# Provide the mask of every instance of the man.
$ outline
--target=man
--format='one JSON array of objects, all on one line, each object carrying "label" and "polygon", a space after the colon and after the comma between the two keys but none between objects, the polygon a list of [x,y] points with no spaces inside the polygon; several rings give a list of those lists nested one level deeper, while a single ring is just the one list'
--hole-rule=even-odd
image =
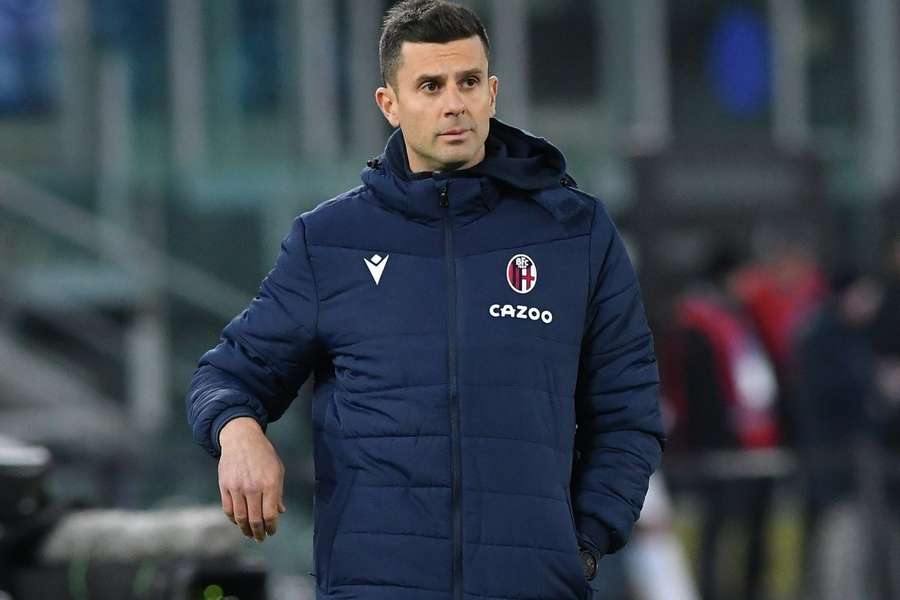
[{"label": "man", "polygon": [[319,599],[506,598],[589,599],[597,559],[625,544],[642,505],[650,476],[660,462],[662,439],[656,360],[635,274],[619,234],[601,202],[576,189],[561,153],[548,142],[494,119],[498,79],[488,75],[489,37],[471,10],[440,0],[398,2],[387,14],[379,47],[384,84],[374,95],[380,109],[394,128],[383,153],[362,172],[363,184],[296,217],[273,268],[248,308],[225,327],[220,344],[202,356],[187,401],[194,438],[218,459],[223,508],[248,536],[261,540],[275,531],[281,500],[283,466],[263,431],[282,415],[307,377],[314,373],[312,412],[316,480],[314,502],[314,568]]},{"label": "man", "polygon": [[[674,449],[696,457],[712,452],[738,453],[777,448],[782,440],[777,408],[778,388],[776,373],[765,347],[741,300],[740,285],[745,266],[743,253],[729,242],[714,248],[704,269],[702,281],[689,286],[675,301],[672,319],[673,327],[664,343],[664,394],[670,403],[674,423],[670,438]],[[773,498],[773,483],[771,477],[725,477],[719,472],[700,481],[698,488],[704,506],[701,528],[699,578],[700,596],[705,600],[723,597],[718,590],[724,563],[722,532],[731,524],[735,524],[746,533],[747,544],[740,592],[731,591],[727,597],[751,600],[765,596],[766,531]]]},{"label": "man", "polygon": [[[882,554],[877,532],[865,543],[875,551],[858,552],[852,540],[840,535],[840,524],[846,518],[854,519],[854,503],[861,494],[866,473],[858,458],[885,419],[875,409],[879,403],[876,353],[872,341],[872,325],[883,299],[880,285],[874,278],[851,265],[839,265],[831,269],[829,296],[795,337],[795,367],[791,410],[797,425],[797,448],[801,471],[804,475],[804,584],[811,597],[828,599],[853,590],[849,597],[864,595],[865,569],[880,570]],[[870,468],[879,468],[870,461]],[[839,552],[824,551],[833,548]]]}]

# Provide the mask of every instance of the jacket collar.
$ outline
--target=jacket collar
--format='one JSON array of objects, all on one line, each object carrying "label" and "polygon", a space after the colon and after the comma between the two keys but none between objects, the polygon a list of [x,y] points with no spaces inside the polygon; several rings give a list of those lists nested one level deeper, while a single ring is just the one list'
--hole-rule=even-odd
[{"label": "jacket collar", "polygon": [[[426,222],[440,220],[451,214],[460,224],[471,221],[494,209],[503,194],[516,191],[531,198],[550,212],[559,221],[565,221],[586,206],[584,199],[568,190],[576,184],[565,171],[565,161],[561,153],[550,143],[492,117],[490,124],[490,133],[485,143],[486,159],[471,168],[445,172],[411,173],[402,131],[399,127],[391,134],[381,155],[368,161],[361,175],[362,181],[373,190],[379,201],[389,209],[400,213],[411,219]],[[446,189],[446,207],[442,206],[442,189]]]},{"label": "jacket collar", "polygon": [[[402,132],[398,127],[390,136],[383,154],[369,161],[361,176],[364,183],[373,188],[379,200],[390,209],[397,211],[414,220],[427,221],[441,220],[449,214],[462,221],[469,221],[494,208],[499,199],[499,191],[492,179],[474,168],[443,172],[430,172],[414,173],[410,171],[405,144]],[[446,189],[447,207],[442,206],[442,189]]]}]

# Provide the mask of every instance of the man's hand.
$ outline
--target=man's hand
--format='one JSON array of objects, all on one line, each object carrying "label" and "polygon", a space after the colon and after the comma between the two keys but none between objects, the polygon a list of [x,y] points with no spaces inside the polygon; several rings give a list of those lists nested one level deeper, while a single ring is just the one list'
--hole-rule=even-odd
[{"label": "man's hand", "polygon": [[267,535],[275,535],[279,514],[287,510],[282,501],[284,467],[274,448],[256,421],[250,417],[238,417],[230,421],[221,429],[219,439],[222,450],[218,465],[219,484],[223,510],[232,522],[239,526],[244,535],[262,542]]}]

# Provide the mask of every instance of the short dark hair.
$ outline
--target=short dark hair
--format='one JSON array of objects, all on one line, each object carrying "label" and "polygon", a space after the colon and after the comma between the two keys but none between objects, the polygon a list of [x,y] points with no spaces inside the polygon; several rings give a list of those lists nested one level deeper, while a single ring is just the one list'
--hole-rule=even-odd
[{"label": "short dark hair", "polygon": [[401,64],[401,51],[403,42],[424,43],[446,43],[478,35],[482,41],[486,56],[490,54],[490,45],[487,33],[478,16],[469,8],[443,0],[402,0],[391,7],[385,15],[379,46],[379,56],[382,80],[385,85],[389,83],[396,88],[396,74]]}]

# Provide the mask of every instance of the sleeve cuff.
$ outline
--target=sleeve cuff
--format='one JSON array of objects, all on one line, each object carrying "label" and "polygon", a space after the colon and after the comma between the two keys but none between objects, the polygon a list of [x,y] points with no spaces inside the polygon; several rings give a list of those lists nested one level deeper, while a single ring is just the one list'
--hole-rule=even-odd
[{"label": "sleeve cuff", "polygon": [[609,552],[611,544],[611,535],[609,529],[603,524],[591,519],[580,517],[577,522],[578,536],[579,545],[589,549],[596,553],[598,560],[603,556]]},{"label": "sleeve cuff", "polygon": [[212,447],[214,448],[216,457],[221,456],[221,446],[219,440],[219,435],[222,429],[229,421],[239,417],[246,416],[254,418],[260,425],[265,432],[266,426],[261,422],[256,414],[249,406],[243,405],[238,405],[230,407],[219,414],[213,422],[210,428],[210,434]]}]

